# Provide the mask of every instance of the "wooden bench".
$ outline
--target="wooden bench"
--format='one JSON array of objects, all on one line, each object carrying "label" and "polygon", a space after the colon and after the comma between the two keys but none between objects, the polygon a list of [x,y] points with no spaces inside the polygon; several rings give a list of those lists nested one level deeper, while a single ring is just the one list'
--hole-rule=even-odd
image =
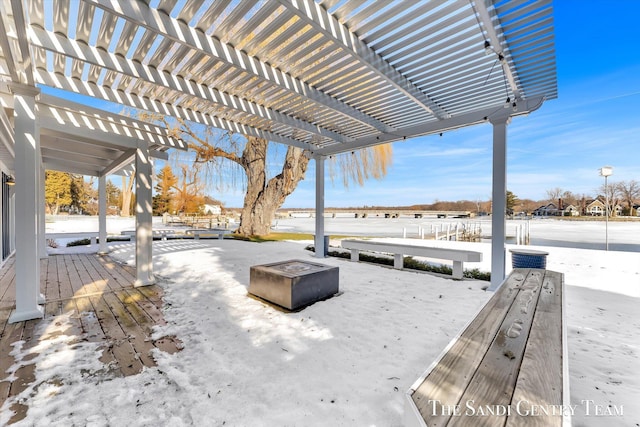
[{"label": "wooden bench", "polygon": [[394,268],[399,269],[403,269],[404,259],[405,255],[426,257],[436,259],[453,261],[452,272],[452,277],[458,279],[463,279],[463,262],[478,262],[482,261],[482,253],[480,252],[456,249],[431,247],[405,244],[391,243],[376,241],[346,239],[341,242],[342,247],[351,251],[351,261],[359,261],[359,251],[365,251],[387,253],[394,254]]},{"label": "wooden bench", "polygon": [[478,313],[406,394],[405,426],[518,426],[523,425],[570,426],[569,385],[567,358],[563,274],[541,269],[515,269]]},{"label": "wooden bench", "polygon": [[195,240],[199,240],[201,238],[207,238],[216,237],[223,240],[225,235],[233,233],[233,230],[225,229],[207,229],[197,230],[193,230],[187,230],[186,234],[192,235]]},{"label": "wooden bench", "polygon": [[[175,230],[171,229],[152,229],[152,235],[154,239],[168,240],[166,238],[175,238],[180,236],[175,233]],[[136,238],[136,230],[123,230],[120,234],[124,236],[128,236],[131,238]]]}]

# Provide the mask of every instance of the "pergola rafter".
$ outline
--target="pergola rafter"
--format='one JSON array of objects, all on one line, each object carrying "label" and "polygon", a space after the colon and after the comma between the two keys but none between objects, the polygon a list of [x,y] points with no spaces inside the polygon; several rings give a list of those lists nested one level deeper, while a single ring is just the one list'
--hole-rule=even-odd
[{"label": "pergola rafter", "polygon": [[[39,70],[25,73],[45,85],[54,80],[67,90],[73,86],[87,94],[86,84],[124,96],[100,96],[104,98],[135,98],[149,102],[127,102],[137,108],[168,106],[149,110],[193,120],[308,149],[339,152],[378,140],[390,141],[405,137],[406,129],[429,122],[445,122],[432,128],[446,128],[448,118],[502,104],[508,96],[518,103],[516,114],[526,114],[524,107],[527,97],[555,97],[556,88],[538,76],[553,76],[555,64],[548,41],[552,36],[550,0],[531,0],[502,3],[497,8],[489,2],[457,0],[420,5],[402,2],[388,4],[366,0],[356,3],[304,0],[278,0],[274,2],[159,2],[156,8],[144,1],[82,0],[77,5],[67,0],[35,0],[28,3],[28,12],[18,5],[5,6],[10,15],[28,13],[30,26],[21,24],[27,20],[4,19],[2,23],[15,38],[4,39],[3,51],[10,49],[5,61],[25,61]],[[484,40],[489,40],[497,55],[484,56]],[[18,68],[14,65],[6,68],[13,80]],[[47,13],[53,17],[50,23],[45,23]],[[502,58],[495,72],[496,58]]]},{"label": "pergola rafter", "polygon": [[306,149],[314,150],[318,146],[315,142],[307,143],[226,119],[214,116],[189,108],[160,101],[156,99],[125,92],[121,90],[116,91],[111,88],[97,85],[96,83],[59,75],[54,75],[36,70],[36,81],[40,84],[116,103],[133,108],[154,113],[175,117],[235,133],[264,138],[271,141]]},{"label": "pergola rafter", "polygon": [[134,78],[178,92],[184,93],[208,102],[213,105],[255,116],[279,123],[320,136],[343,142],[348,142],[350,138],[301,120],[283,114],[234,95],[226,93],[200,83],[146,65],[105,52],[98,48],[81,46],[78,42],[65,37],[36,27],[32,27],[33,45],[57,54],[66,56]]},{"label": "pergola rafter", "polygon": [[368,69],[418,104],[422,108],[440,119],[444,119],[449,116],[446,112],[423,92],[418,89],[404,76],[378,55],[347,28],[321,6],[312,0],[276,0],[286,7],[310,25],[317,31],[321,33]]},{"label": "pergola rafter", "polygon": [[200,29],[191,27],[181,20],[172,18],[162,11],[153,9],[141,2],[116,2],[112,0],[91,0],[91,2],[105,11],[154,32],[156,34],[171,40],[210,59],[231,65],[253,77],[286,90],[295,95],[303,97],[320,104],[348,117],[359,121],[380,131],[391,131],[392,128],[352,107],[310,86],[305,82],[295,78],[273,66],[248,55],[244,52],[221,42],[216,37],[208,36]]}]

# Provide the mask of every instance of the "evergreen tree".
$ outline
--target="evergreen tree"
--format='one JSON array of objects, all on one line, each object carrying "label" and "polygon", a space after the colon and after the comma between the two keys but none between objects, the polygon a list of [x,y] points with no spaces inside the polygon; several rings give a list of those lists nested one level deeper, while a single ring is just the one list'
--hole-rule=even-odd
[{"label": "evergreen tree", "polygon": [[158,181],[154,188],[157,194],[153,198],[153,202],[152,206],[153,210],[153,215],[161,215],[164,213],[172,211],[171,206],[175,194],[173,190],[178,182],[178,178],[173,173],[172,169],[169,164],[166,164],[158,174],[157,179]]},{"label": "evergreen tree", "polygon": [[85,213],[94,215],[98,213],[98,208],[96,200],[97,198],[97,191],[94,187],[92,178],[87,182],[82,175],[71,175],[70,189],[72,202],[71,201],[71,206],[75,208],[78,213]]},{"label": "evergreen tree", "polygon": [[117,212],[109,212],[109,207],[117,205],[120,203],[121,192],[119,188],[108,179],[106,182],[106,194],[107,210],[108,214],[117,214]]},{"label": "evergreen tree", "polygon": [[57,215],[61,206],[67,206],[72,203],[71,190],[71,177],[69,173],[54,171],[45,171],[45,200],[52,215]]},{"label": "evergreen tree", "polygon": [[514,208],[518,205],[520,201],[516,195],[512,192],[508,190],[507,189],[506,198],[506,206],[507,214],[512,215],[514,211]]}]

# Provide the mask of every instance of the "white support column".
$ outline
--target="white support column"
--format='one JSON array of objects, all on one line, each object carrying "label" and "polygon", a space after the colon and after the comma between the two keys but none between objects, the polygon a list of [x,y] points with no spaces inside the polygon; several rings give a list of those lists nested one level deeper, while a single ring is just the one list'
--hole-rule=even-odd
[{"label": "white support column", "polygon": [[[45,170],[43,165],[38,170],[38,196],[37,200],[38,208],[38,250],[40,259],[48,258],[45,231],[46,233],[45,208]],[[38,150],[38,157],[41,158],[40,150]]]},{"label": "white support column", "polygon": [[501,119],[491,120],[493,127],[493,174],[492,197],[491,265],[491,281],[490,290],[494,290],[498,288],[505,278],[505,264],[506,220],[506,134],[507,125],[509,122],[509,117],[502,117]]},{"label": "white support column", "polygon": [[136,191],[136,279],[134,286],[138,287],[150,285],[155,283],[152,266],[152,245],[153,241],[152,230],[152,166],[148,147],[144,142],[139,142],[135,157]]},{"label": "white support column", "polygon": [[[36,196],[37,209],[38,213],[38,219],[37,242],[39,258],[44,259],[48,257],[46,242],[45,199],[45,169],[41,162],[42,156],[39,142],[39,138],[36,139],[37,155],[38,160],[41,165],[37,171],[38,192]],[[38,289],[38,304],[42,305],[46,303],[46,296]]]},{"label": "white support column", "polygon": [[108,253],[107,241],[106,218],[107,207],[106,188],[106,176],[102,175],[103,176],[99,176],[98,182],[99,192],[99,245],[98,254],[103,255]]},{"label": "white support column", "polygon": [[17,84],[12,84],[11,89],[14,95],[15,139],[15,158],[16,184],[15,209],[17,214],[15,222],[16,240],[15,282],[16,308],[8,322],[13,323],[43,317],[43,309],[37,304],[40,293],[40,264],[37,241],[38,233],[38,206],[37,202],[39,191],[38,172],[40,168],[40,161],[38,154],[39,127],[37,121],[37,115],[35,98],[40,92],[38,88]]},{"label": "white support column", "polygon": [[316,179],[316,185],[315,228],[315,240],[314,244],[315,248],[315,256],[319,258],[324,258],[325,245],[324,238],[324,174],[324,166],[325,158],[322,156],[315,157]]}]

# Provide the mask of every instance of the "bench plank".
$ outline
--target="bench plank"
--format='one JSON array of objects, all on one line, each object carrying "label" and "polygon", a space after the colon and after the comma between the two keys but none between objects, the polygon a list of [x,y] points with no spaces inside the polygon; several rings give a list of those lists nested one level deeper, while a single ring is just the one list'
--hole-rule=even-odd
[{"label": "bench plank", "polygon": [[[563,285],[563,275],[557,272],[547,271],[545,275],[538,306],[533,322],[532,330],[530,334],[512,402],[521,403],[521,413],[532,413],[532,405],[536,408],[560,408],[563,403],[563,330],[561,318],[563,299],[562,291]],[[562,411],[545,416],[508,417],[506,427],[527,426],[561,426],[563,421]]]},{"label": "bench plank", "polygon": [[[480,414],[483,426],[504,426],[507,414],[500,412],[501,408],[506,408],[511,402],[533,318],[538,301],[543,277],[543,272],[533,270],[528,274],[523,284],[515,287],[518,291],[517,297],[504,318],[496,336],[479,367],[461,398],[460,403],[471,408],[467,413]],[[474,416],[454,417],[447,426],[477,426],[480,420]],[[496,408],[496,414],[489,413],[492,408]]]},{"label": "bench plank", "polygon": [[452,407],[458,404],[463,393],[481,362],[489,345],[495,337],[497,329],[518,293],[516,287],[523,283],[524,277],[520,275],[512,275],[488,302],[454,343],[437,363],[433,365],[433,369],[411,396],[420,413],[429,426],[435,426],[446,425],[450,417],[446,415],[443,407]]},{"label": "bench plank", "polygon": [[[566,339],[563,322],[563,274],[537,269],[515,269],[507,279],[458,337],[453,340],[438,360],[433,363],[422,378],[418,380],[409,392],[409,400],[412,404],[411,413],[422,418],[428,426],[498,426],[562,425],[567,419],[562,412],[562,404],[569,404],[566,362]],[[536,416],[521,416],[532,409],[525,401],[537,409]],[[540,408],[553,412],[548,416],[540,413]],[[472,408],[477,416],[469,416]]]}]

